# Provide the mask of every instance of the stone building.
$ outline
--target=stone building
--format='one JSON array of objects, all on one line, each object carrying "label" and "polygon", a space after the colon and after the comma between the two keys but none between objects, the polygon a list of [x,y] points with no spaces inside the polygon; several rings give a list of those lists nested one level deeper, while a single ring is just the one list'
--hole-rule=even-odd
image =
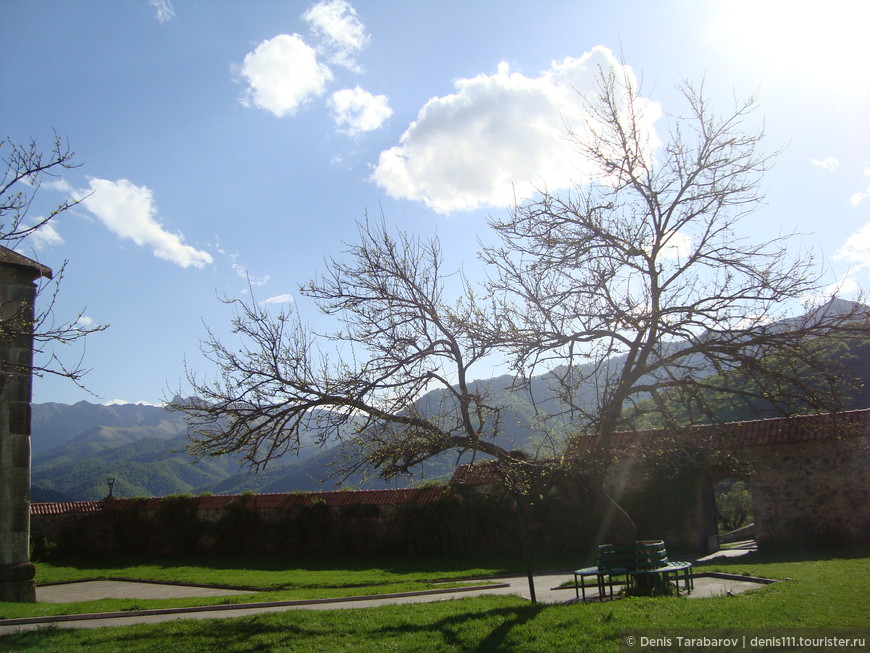
[{"label": "stone building", "polygon": [[0,601],[35,601],[34,568],[29,559],[30,497],[31,407],[33,344],[33,327],[38,279],[52,277],[51,269],[4,247],[0,247]]}]

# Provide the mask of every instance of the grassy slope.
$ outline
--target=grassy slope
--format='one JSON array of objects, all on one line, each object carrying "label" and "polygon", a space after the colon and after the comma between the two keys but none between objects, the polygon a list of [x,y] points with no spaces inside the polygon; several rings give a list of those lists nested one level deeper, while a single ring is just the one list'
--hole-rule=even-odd
[{"label": "grassy slope", "polygon": [[[175,653],[220,650],[224,653],[255,651],[440,651],[519,652],[580,651],[617,651],[620,628],[654,628],[707,629],[717,627],[870,627],[870,557],[774,562],[747,559],[713,565],[710,569],[793,580],[736,596],[697,600],[669,598],[637,599],[582,605],[535,606],[515,597],[470,598],[426,604],[337,611],[296,611],[238,619],[176,622],[123,628],[25,633],[0,638],[1,651],[153,651],[171,650]],[[221,570],[221,579],[238,574],[286,585],[308,586],[303,591],[325,591],[341,577],[344,583],[393,581],[419,583],[420,579],[461,574],[459,568],[414,568],[293,571],[293,584],[276,569],[260,569],[252,576],[249,570]],[[187,567],[166,572],[177,577],[216,578],[214,569]],[[155,571],[142,567],[129,570],[144,577]],[[286,596],[295,590],[281,589],[276,592]]]}]

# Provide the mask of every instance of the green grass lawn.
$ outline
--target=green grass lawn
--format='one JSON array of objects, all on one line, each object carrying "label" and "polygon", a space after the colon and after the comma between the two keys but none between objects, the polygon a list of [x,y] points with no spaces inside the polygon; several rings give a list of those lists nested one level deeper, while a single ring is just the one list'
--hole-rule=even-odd
[{"label": "green grass lawn", "polygon": [[334,564],[314,561],[304,565],[290,565],[285,561],[269,560],[229,559],[213,562],[168,560],[144,564],[133,561],[120,561],[109,566],[103,561],[80,561],[64,565],[38,562],[36,582],[40,585],[62,582],[116,578],[136,580],[200,584],[237,589],[252,589],[251,594],[202,598],[156,600],[116,599],[61,604],[39,603],[0,603],[0,618],[30,617],[210,605],[328,598],[419,591],[465,584],[462,579],[473,577],[486,577],[516,571],[518,563],[514,560],[475,563],[439,560],[408,560]]},{"label": "green grass lawn", "polygon": [[[224,653],[263,651],[358,651],[483,652],[617,651],[620,628],[674,628],[689,629],[775,627],[870,627],[870,557],[810,558],[790,561],[774,561],[754,554],[738,560],[713,564],[704,569],[790,580],[736,596],[694,600],[674,597],[626,599],[612,602],[548,606],[534,605],[514,597],[485,597],[368,609],[313,611],[300,610],[238,619],[221,619],[74,631],[51,630],[0,637],[1,651],[137,651],[181,653],[218,650]],[[425,585],[434,578],[452,578],[505,569],[500,565],[455,565],[439,562],[337,569],[328,565],[289,571],[257,564],[249,567],[149,565],[109,569],[105,575],[154,578],[153,573],[200,583],[225,578],[224,584],[261,584],[278,594],[342,590],[342,594],[379,592],[394,585]],[[98,568],[40,568],[40,578],[87,577]],[[4,613],[20,604],[0,604],[0,612]],[[257,578],[259,583],[237,583],[238,578]],[[336,587],[344,581],[354,587]]]}]

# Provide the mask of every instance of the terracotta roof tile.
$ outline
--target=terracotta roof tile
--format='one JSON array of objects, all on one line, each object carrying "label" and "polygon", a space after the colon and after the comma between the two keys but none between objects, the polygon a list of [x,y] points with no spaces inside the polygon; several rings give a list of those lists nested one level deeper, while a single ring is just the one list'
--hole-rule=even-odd
[{"label": "terracotta roof tile", "polygon": [[30,508],[30,515],[44,515],[95,512],[101,512],[103,509],[104,501],[76,501],[74,502],[31,503]]},{"label": "terracotta roof tile", "polygon": [[[445,490],[444,485],[435,487],[353,491],[339,491],[269,494],[202,496],[192,498],[193,507],[198,510],[222,510],[229,504],[238,502],[247,507],[257,509],[281,508],[313,505],[319,501],[329,506],[374,505],[395,505],[429,503],[436,501],[442,496]],[[105,510],[130,510],[157,511],[165,504],[162,498],[148,498],[146,499],[116,499],[109,501],[87,501],[64,503],[31,503],[31,515],[41,515],[86,512],[99,512]]]},{"label": "terracotta roof tile", "polygon": [[[687,427],[675,436],[698,442],[702,442],[717,448],[731,448],[791,443],[796,442],[870,436],[870,408],[852,411],[726,423],[719,425],[702,425]],[[629,448],[643,446],[645,442],[668,434],[663,430],[647,430],[632,432],[619,432],[606,439],[596,436],[582,436],[574,439],[571,448],[575,454],[580,454],[585,450],[600,448]]]},{"label": "terracotta roof tile", "polygon": [[437,500],[445,491],[444,487],[418,488],[375,490],[314,492],[273,495],[256,495],[250,498],[259,507],[283,507],[305,505],[312,505],[318,502],[322,502],[329,506],[374,505],[389,505],[423,503],[428,503]]},{"label": "terracotta roof tile", "polygon": [[153,497],[151,498],[119,499],[114,499],[104,502],[105,505],[104,510],[122,510],[133,509],[146,511],[151,510],[157,510],[162,504],[162,499]]},{"label": "terracotta roof tile", "polygon": [[450,482],[451,486],[460,485],[492,485],[500,483],[501,479],[491,464],[483,463],[477,464],[468,464],[460,466],[455,472]]},{"label": "terracotta roof tile", "polygon": [[206,496],[201,496],[193,497],[191,501],[194,507],[199,510],[220,509],[224,507],[227,502],[228,497],[220,496],[213,496],[210,495]]}]

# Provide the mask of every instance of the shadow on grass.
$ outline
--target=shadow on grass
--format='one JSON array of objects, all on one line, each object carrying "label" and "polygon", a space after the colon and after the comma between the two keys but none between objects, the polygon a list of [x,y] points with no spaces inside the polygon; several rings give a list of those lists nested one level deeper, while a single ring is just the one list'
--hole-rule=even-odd
[{"label": "shadow on grass", "polygon": [[130,652],[143,651],[219,651],[223,653],[244,653],[276,650],[292,640],[302,641],[315,635],[307,629],[295,626],[291,623],[273,624],[264,624],[252,619],[243,618],[232,620],[214,620],[157,626],[147,625],[134,626],[121,629],[111,628],[71,630],[52,628],[6,636],[1,640],[4,651],[44,651],[89,650],[95,651],[114,650]]},{"label": "shadow on grass", "polygon": [[[410,638],[416,641],[423,637],[431,637],[433,632],[437,632],[445,645],[459,650],[477,653],[495,653],[510,650],[506,643],[512,631],[526,624],[538,616],[545,606],[528,605],[523,607],[495,608],[481,612],[467,613],[458,613],[432,622],[391,626],[385,626],[372,632],[379,638]],[[475,642],[475,630],[488,633],[481,639]]]},{"label": "shadow on grass", "polygon": [[[381,625],[373,626],[365,614],[342,613],[341,618],[324,613],[300,615],[292,612],[224,620],[182,621],[123,628],[68,630],[52,629],[6,636],[2,640],[3,651],[63,651],[68,650],[111,651],[220,651],[224,653],[252,653],[262,651],[360,650],[375,651],[387,649],[404,650],[411,646],[418,650],[425,650],[427,640],[433,649],[449,648],[478,653],[491,653],[510,650],[510,634],[535,618],[545,607],[531,606],[501,607],[469,612],[459,608],[448,616],[431,619],[421,614],[412,622],[396,614],[381,616]],[[386,621],[401,622],[385,625]]]}]

